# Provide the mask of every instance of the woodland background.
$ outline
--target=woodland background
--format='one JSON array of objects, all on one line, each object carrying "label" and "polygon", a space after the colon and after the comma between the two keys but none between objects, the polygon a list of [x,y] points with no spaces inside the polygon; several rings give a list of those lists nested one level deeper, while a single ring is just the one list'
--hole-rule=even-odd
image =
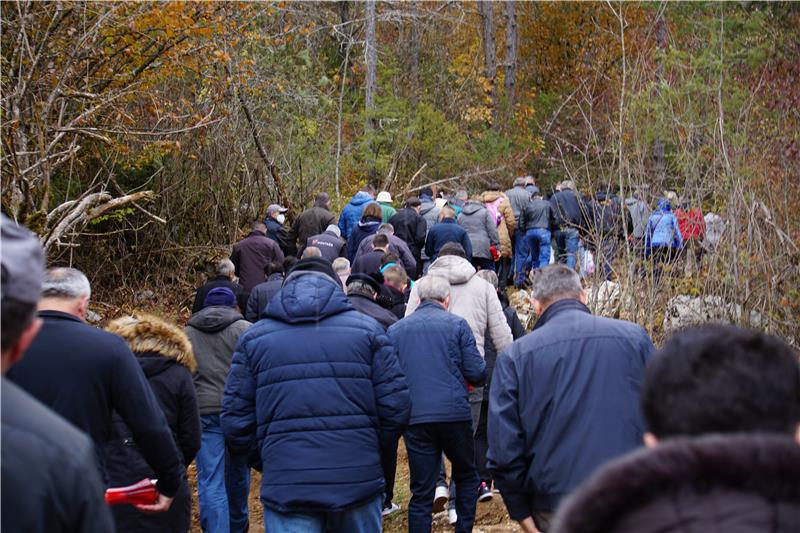
[{"label": "woodland background", "polygon": [[609,181],[625,192],[641,186],[655,198],[668,188],[728,221],[721,248],[696,272],[659,281],[632,275],[630,250],[621,256],[617,277],[623,293],[610,313],[639,321],[658,337],[674,295],[707,298],[731,320],[775,331],[796,343],[800,329],[800,3],[458,2],[69,2],[1,2],[2,38],[2,211],[38,232],[52,264],[71,264],[89,273],[96,291],[95,310],[109,315],[141,305],[186,315],[193,288],[207,272],[211,260],[225,255],[251,220],[262,218],[268,203],[283,202],[298,214],[321,189],[330,193],[338,210],[365,181],[400,198],[428,182],[480,191],[489,180],[508,186],[515,175],[534,174],[545,192],[560,180],[572,178],[584,194]]}]

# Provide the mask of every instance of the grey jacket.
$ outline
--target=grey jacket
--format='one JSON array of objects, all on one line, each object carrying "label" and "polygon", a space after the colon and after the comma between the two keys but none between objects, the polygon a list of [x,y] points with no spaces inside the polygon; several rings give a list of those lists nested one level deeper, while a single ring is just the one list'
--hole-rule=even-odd
[{"label": "grey jacket", "polygon": [[542,199],[538,199],[526,203],[521,214],[520,220],[521,228],[525,231],[536,228],[549,229],[553,221],[552,208],[550,202]]},{"label": "grey jacket", "polygon": [[220,414],[222,397],[233,353],[240,336],[251,324],[236,310],[225,306],[210,306],[192,315],[185,330],[191,342],[197,364],[197,368],[193,376],[197,395],[197,402],[200,416]]},{"label": "grey jacket", "polygon": [[440,214],[440,209],[436,207],[434,201],[428,201],[426,200],[422,202],[420,214],[426,222],[428,231],[435,224],[438,222],[439,212]]},{"label": "grey jacket", "polygon": [[496,223],[488,210],[482,203],[474,201],[468,201],[464,206],[458,218],[458,222],[466,231],[470,239],[472,247],[472,258],[493,259],[490,250],[490,246],[499,247],[499,236]]},{"label": "grey jacket", "polygon": [[641,200],[638,200],[634,198],[625,198],[625,204],[630,214],[633,228],[632,229],[632,233],[635,239],[640,240],[644,238],[647,225],[652,212],[649,206]]},{"label": "grey jacket", "polygon": [[520,217],[524,206],[531,200],[531,193],[523,187],[513,187],[505,192],[508,198],[517,223],[517,227],[519,227]]}]

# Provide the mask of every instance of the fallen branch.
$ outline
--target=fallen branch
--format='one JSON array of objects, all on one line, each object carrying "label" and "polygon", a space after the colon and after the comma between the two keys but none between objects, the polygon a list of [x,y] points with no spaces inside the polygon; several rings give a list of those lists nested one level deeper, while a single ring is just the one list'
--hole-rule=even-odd
[{"label": "fallen branch", "polygon": [[426,187],[443,183],[459,179],[475,177],[477,176],[495,173],[506,168],[506,166],[504,165],[490,170],[475,172],[466,174],[462,174],[439,180],[434,181],[417,187],[411,188],[403,192],[409,192],[422,189]]}]

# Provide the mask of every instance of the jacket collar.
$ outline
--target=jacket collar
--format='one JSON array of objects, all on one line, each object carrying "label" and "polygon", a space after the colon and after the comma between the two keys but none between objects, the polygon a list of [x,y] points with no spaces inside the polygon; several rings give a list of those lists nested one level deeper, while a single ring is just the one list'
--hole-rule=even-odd
[{"label": "jacket collar", "polygon": [[416,310],[425,309],[432,309],[441,311],[445,311],[444,307],[439,303],[435,301],[431,300],[424,300],[417,308]]},{"label": "jacket collar", "polygon": [[540,328],[543,326],[554,317],[563,311],[575,310],[589,314],[591,314],[591,310],[577,299],[563,299],[551,304],[538,319],[532,331]]},{"label": "jacket collar", "polygon": [[46,319],[60,319],[69,320],[77,322],[84,323],[85,322],[78,317],[69,313],[53,310],[43,310],[38,312],[39,317]]},{"label": "jacket collar", "polygon": [[458,222],[453,218],[445,218],[440,221],[440,223],[449,224],[455,224]]},{"label": "jacket collar", "polygon": [[247,238],[254,236],[262,237],[266,237],[266,233],[261,231],[256,230],[252,230],[246,237]]}]

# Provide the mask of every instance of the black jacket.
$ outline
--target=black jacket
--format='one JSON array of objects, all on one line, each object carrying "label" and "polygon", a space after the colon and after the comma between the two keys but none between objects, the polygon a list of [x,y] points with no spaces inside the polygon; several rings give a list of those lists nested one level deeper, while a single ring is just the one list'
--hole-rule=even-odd
[{"label": "black jacket", "polygon": [[236,273],[239,278],[244,292],[248,297],[252,288],[265,280],[264,268],[268,262],[284,263],[284,254],[276,241],[267,237],[263,232],[252,231],[244,239],[233,246],[231,261],[235,264]]},{"label": "black jacket", "polygon": [[265,312],[266,307],[270,300],[281,288],[284,278],[283,273],[276,273],[270,275],[266,281],[254,287],[248,299],[246,307],[245,317],[249,322],[253,323],[260,319],[261,314]]},{"label": "black jacket", "polygon": [[316,206],[302,212],[297,217],[292,225],[290,236],[290,240],[297,243],[297,255],[299,256],[307,245],[307,240],[314,236],[324,233],[329,225],[336,225],[336,216],[326,209]]},{"label": "black jacket", "polygon": [[385,329],[387,329],[398,320],[394,314],[380,305],[374,300],[359,294],[351,294],[347,296],[353,307],[358,311],[374,319]]},{"label": "black jacket", "polygon": [[402,208],[388,221],[394,228],[394,235],[404,241],[408,246],[418,263],[421,252],[424,248],[427,229],[427,224],[422,216],[418,214],[415,209],[409,208]]},{"label": "black jacket", "polygon": [[[515,310],[509,303],[508,299],[504,294],[500,294],[500,300],[504,315],[511,331],[513,339],[517,340],[526,334],[525,329],[520,320]],[[498,353],[490,336],[487,336],[484,341],[484,356],[486,364],[487,375],[486,388],[488,393]]]},{"label": "black jacket", "polygon": [[381,287],[381,292],[378,296],[376,301],[384,308],[389,310],[399,319],[397,320],[404,318],[406,309],[406,295],[388,284],[383,284]]},{"label": "black jacket", "polygon": [[357,256],[352,266],[352,273],[364,273],[368,274],[379,273],[382,259],[385,254],[384,250],[373,250],[364,254]]},{"label": "black jacket", "polygon": [[552,207],[550,202],[542,199],[532,200],[523,205],[520,217],[520,227],[523,232],[536,228],[539,229],[550,229],[553,224],[554,220]]},{"label": "black jacket", "polygon": [[209,279],[208,282],[197,289],[192,309],[192,313],[196,313],[202,309],[205,298],[212,289],[220,287],[225,287],[232,290],[237,299],[237,304],[243,309],[247,302],[243,297],[243,287],[237,283],[233,282],[226,276],[219,275]]},{"label": "black jacket", "polygon": [[2,488],[1,497],[0,529],[4,532],[48,533],[113,533],[114,526],[110,511],[103,498],[104,486],[97,472],[95,448],[87,436],[10,381],[0,377],[0,394],[2,398],[2,409],[0,429],[0,464]]},{"label": "black jacket", "polygon": [[[137,359],[143,370],[167,420],[185,468],[193,461],[200,447],[201,429],[194,386],[190,371],[175,360],[156,353],[137,354]],[[114,506],[113,511],[118,531],[149,533],[185,533],[191,525],[191,494],[187,481],[184,479],[169,510],[165,513],[147,515],[128,505]],[[142,456],[130,430],[119,415],[114,415],[112,438],[106,448],[106,462],[111,486],[125,486],[155,475]]]},{"label": "black jacket", "polygon": [[736,434],[665,440],[652,449],[644,449],[605,466],[562,505],[551,528],[551,533],[699,533],[720,532],[753,533],[787,533],[800,531],[800,446],[790,437],[781,435]]},{"label": "black jacket", "polygon": [[549,199],[553,210],[554,223],[564,229],[581,227],[584,219],[582,209],[581,202],[575,192],[570,189],[564,189],[561,191],[557,192]]},{"label": "black jacket", "polygon": [[9,371],[8,378],[90,436],[95,443],[101,472],[105,478],[102,449],[112,436],[112,411],[118,412],[130,429],[148,463],[156,473],[159,491],[168,496],[175,496],[184,475],[183,468],[172,434],[156,398],[135,358],[122,338],[84,323],[73,315],[56,311],[43,311],[38,314],[44,321],[41,330],[30,346],[24,358]]},{"label": "black jacket", "polygon": [[289,232],[284,225],[280,223],[275,219],[270,217],[265,220],[264,222],[267,228],[266,236],[276,242],[284,255],[296,255],[296,248],[290,237]]},{"label": "black jacket", "polygon": [[321,251],[322,257],[328,260],[332,263],[337,257],[346,257],[346,244],[344,240],[333,232],[325,232],[309,238],[306,243],[306,247],[311,246],[317,247]]}]

